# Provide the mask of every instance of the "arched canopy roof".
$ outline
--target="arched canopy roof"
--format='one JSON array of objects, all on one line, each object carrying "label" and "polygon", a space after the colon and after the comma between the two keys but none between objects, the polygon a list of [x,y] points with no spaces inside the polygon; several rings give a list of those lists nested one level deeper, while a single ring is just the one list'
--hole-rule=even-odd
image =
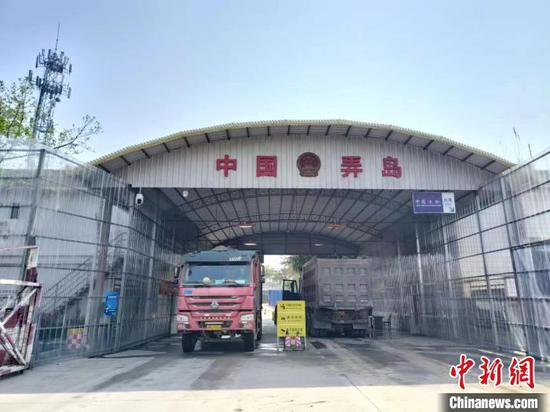
[{"label": "arched canopy roof", "polygon": [[297,135],[317,135],[351,137],[362,137],[366,139],[374,139],[407,145],[433,152],[456,159],[491,173],[497,174],[509,168],[513,164],[501,158],[489,153],[440,136],[389,125],[343,120],[290,120],[232,123],[206,128],[184,131],[128,147],[96,159],[93,164],[109,172],[128,166],[140,160],[153,157],[157,155],[200,144],[232,139],[251,138],[256,136]]}]

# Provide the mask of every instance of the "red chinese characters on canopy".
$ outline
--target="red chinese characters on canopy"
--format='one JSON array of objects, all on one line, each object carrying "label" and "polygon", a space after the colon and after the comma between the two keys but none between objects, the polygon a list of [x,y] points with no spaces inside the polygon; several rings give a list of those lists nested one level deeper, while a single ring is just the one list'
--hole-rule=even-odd
[{"label": "red chinese characters on canopy", "polygon": [[277,177],[277,156],[267,156],[264,155],[256,157],[256,177]]},{"label": "red chinese characters on canopy", "polygon": [[230,169],[232,171],[236,171],[237,169],[237,159],[234,159],[230,158],[230,156],[226,154],[224,158],[218,159],[216,161],[216,171],[223,170],[224,176],[224,177],[228,177]]},{"label": "red chinese characters on canopy", "polygon": [[341,167],[342,177],[347,177],[352,173],[354,178],[357,178],[359,174],[363,172],[361,161],[361,156],[342,156]]},{"label": "red chinese characters on canopy", "polygon": [[[308,152],[300,155],[297,161],[297,166],[302,177],[316,177],[321,166],[321,162],[318,156],[313,153]],[[256,177],[277,177],[278,173],[278,157],[274,155],[258,155],[256,158]],[[343,178],[348,178],[351,174],[355,179],[364,172],[361,156],[355,155],[346,155],[341,157],[340,171]],[[402,175],[402,169],[399,163],[399,159],[391,156],[387,156],[383,158],[383,165],[382,176],[400,178]],[[224,177],[229,177],[231,171],[237,171],[237,159],[225,154],[223,158],[216,159],[216,171],[223,171]]]},{"label": "red chinese characters on canopy", "polygon": [[391,177],[400,178],[402,175],[402,169],[399,165],[399,159],[391,156],[386,156],[388,157],[383,158],[383,164],[382,177]]}]

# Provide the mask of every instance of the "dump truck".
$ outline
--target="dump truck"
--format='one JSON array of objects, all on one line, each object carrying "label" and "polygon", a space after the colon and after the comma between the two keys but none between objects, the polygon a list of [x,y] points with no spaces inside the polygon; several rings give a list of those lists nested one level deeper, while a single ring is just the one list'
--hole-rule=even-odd
[{"label": "dump truck", "polygon": [[264,279],[263,268],[258,251],[240,250],[223,247],[218,247],[211,250],[192,253],[184,256],[184,263],[177,272],[179,283],[177,303],[176,326],[178,332],[182,337],[182,352],[192,352],[198,340],[205,342],[243,340],[246,351],[254,351],[256,343],[262,336],[262,283]]},{"label": "dump truck", "polygon": [[309,337],[324,336],[331,332],[343,334],[352,337],[361,337],[366,336],[369,326],[369,320],[372,315],[372,301],[369,297],[369,278],[364,259],[333,259],[313,258],[303,265],[301,276],[301,294],[306,303],[306,320]]}]

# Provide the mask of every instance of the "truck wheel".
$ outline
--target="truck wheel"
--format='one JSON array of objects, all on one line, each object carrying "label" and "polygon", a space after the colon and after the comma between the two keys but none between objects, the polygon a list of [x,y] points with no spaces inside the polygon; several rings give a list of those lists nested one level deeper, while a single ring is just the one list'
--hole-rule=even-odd
[{"label": "truck wheel", "polygon": [[254,333],[248,333],[243,336],[244,343],[244,347],[245,351],[249,352],[253,352],[255,349],[255,337]]},{"label": "truck wheel", "polygon": [[366,337],[366,330],[364,329],[355,329],[354,331],[353,329],[352,337],[357,338],[362,338]]},{"label": "truck wheel", "polygon": [[182,349],[184,353],[189,353],[193,352],[196,344],[197,339],[192,335],[188,334],[184,334],[183,336],[182,334]]},{"label": "truck wheel", "polygon": [[308,326],[308,330],[310,338],[311,337],[319,337],[320,335],[320,330],[316,328],[313,327],[310,322],[310,324]]},{"label": "truck wheel", "polygon": [[313,324],[312,317],[308,312],[306,315],[306,328],[309,336],[312,337],[318,337],[319,335],[319,330],[313,327]]},{"label": "truck wheel", "polygon": [[257,329],[256,340],[259,341],[262,339],[263,333],[262,327],[263,323],[262,316],[262,312],[260,311],[258,312],[257,323]]}]

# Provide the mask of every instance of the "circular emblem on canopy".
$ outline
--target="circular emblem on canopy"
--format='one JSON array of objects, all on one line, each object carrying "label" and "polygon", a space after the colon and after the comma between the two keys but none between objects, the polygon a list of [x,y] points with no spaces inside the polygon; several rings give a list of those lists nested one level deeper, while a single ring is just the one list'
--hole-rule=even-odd
[{"label": "circular emblem on canopy", "polygon": [[319,157],[315,153],[309,152],[305,152],[300,155],[297,160],[297,167],[300,173],[300,176],[305,177],[314,177],[318,176],[318,172],[321,166],[321,162]]}]

